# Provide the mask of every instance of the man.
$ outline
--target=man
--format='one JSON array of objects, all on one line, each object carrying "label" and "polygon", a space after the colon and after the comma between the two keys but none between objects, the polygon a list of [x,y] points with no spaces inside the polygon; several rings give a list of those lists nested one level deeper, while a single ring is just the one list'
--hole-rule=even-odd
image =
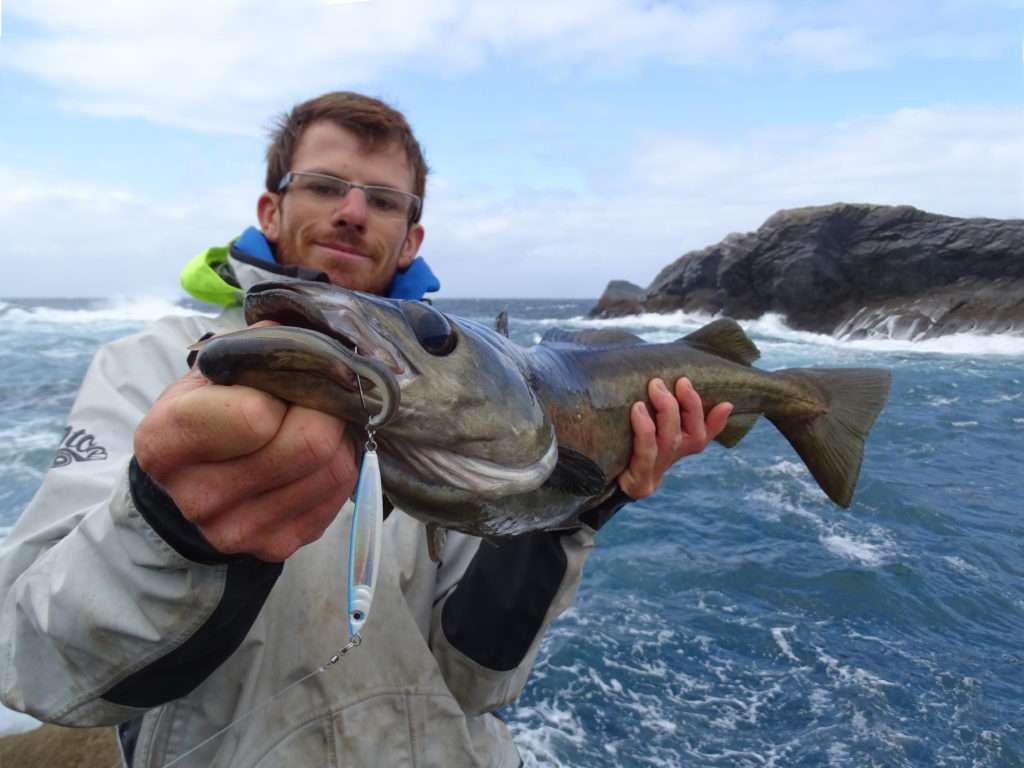
[{"label": "man", "polygon": [[295,107],[276,131],[268,155],[267,188],[256,205],[261,231],[249,230],[228,249],[212,249],[188,266],[182,280],[196,295],[232,304],[219,318],[169,318],[99,351],[84,381],[68,423],[89,432],[107,451],[105,460],[54,469],[0,550],[0,693],[6,705],[66,725],[116,724],[128,765],[257,765],[520,765],[519,756],[504,725],[493,713],[521,692],[547,625],[571,604],[594,533],[625,499],[645,497],[656,489],[666,468],[683,455],[701,450],[724,426],[730,407],[719,406],[704,419],[699,398],[685,382],[677,382],[675,397],[658,381],[649,388],[655,421],[641,403],[633,409],[634,455],[615,498],[587,514],[579,531],[530,534],[492,547],[464,534],[449,534],[439,564],[428,559],[425,527],[397,509],[387,517],[378,590],[361,646],[329,670],[288,688],[331,658],[346,641],[344,567],[356,467],[354,447],[344,423],[326,414],[287,404],[255,389],[215,386],[185,364],[184,350],[196,337],[244,325],[237,303],[243,291],[261,280],[299,277],[392,296],[419,298],[437,282],[417,254],[425,234],[420,219],[427,167],[404,117],[376,99],[334,92]]}]

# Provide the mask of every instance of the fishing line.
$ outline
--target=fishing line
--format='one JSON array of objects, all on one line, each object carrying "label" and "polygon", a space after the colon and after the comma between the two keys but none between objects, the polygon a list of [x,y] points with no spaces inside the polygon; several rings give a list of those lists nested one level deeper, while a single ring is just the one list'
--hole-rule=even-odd
[{"label": "fishing line", "polygon": [[[300,685],[316,675],[326,672],[328,668],[335,665],[354,648],[361,644],[362,639],[358,634],[351,638],[349,642],[327,661],[316,669],[290,684],[259,704],[251,708],[210,736],[181,755],[162,765],[161,768],[169,768],[218,738],[240,723],[273,703],[292,689]],[[119,763],[112,768],[119,768],[123,764]]]}]

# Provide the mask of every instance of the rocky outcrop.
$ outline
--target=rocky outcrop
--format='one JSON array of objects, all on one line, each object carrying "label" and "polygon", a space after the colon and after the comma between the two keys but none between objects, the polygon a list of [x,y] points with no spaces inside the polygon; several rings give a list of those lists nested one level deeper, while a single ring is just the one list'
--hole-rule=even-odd
[{"label": "rocky outcrop", "polygon": [[635,314],[644,311],[644,302],[646,298],[646,290],[626,280],[614,280],[609,283],[597,304],[591,312],[591,316],[617,316]]},{"label": "rocky outcrop", "polygon": [[958,332],[1024,333],[1024,220],[966,219],[928,213],[908,206],[836,204],[827,206],[785,210],[772,215],[756,232],[730,235],[719,243],[684,255],[664,269],[645,290],[624,290],[622,281],[614,281],[592,311],[592,316],[610,317],[643,312],[699,311],[749,320],[770,312],[781,314],[792,328],[852,338],[875,336],[922,339]]}]

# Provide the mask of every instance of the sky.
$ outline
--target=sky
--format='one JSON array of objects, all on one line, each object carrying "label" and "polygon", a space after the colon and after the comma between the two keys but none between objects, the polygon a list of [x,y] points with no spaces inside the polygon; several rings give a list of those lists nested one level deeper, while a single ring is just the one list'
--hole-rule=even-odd
[{"label": "sky", "polygon": [[752,231],[777,209],[842,202],[905,204],[950,216],[1024,218],[1023,0],[837,0],[700,0],[361,0],[254,1],[0,0],[0,297],[179,297],[178,274],[187,259],[209,246],[225,244],[255,222],[268,130],[277,116],[298,102],[330,90],[357,90],[386,100],[407,114],[431,166],[423,220],[427,233],[421,253],[442,280],[442,297],[597,297],[613,278],[647,286],[661,269],[687,251],[716,243],[730,233]]}]

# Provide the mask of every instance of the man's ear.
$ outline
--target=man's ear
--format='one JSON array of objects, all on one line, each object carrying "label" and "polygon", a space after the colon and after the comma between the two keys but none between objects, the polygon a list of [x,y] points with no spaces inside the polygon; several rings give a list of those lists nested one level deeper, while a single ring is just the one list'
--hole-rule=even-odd
[{"label": "man's ear", "polygon": [[269,242],[276,244],[280,233],[281,195],[265,192],[260,195],[257,205],[257,215],[262,233]]},{"label": "man's ear", "polygon": [[397,265],[399,269],[403,269],[409,266],[414,259],[423,241],[425,234],[424,228],[421,224],[417,223],[411,225],[402,246],[399,260]]}]

